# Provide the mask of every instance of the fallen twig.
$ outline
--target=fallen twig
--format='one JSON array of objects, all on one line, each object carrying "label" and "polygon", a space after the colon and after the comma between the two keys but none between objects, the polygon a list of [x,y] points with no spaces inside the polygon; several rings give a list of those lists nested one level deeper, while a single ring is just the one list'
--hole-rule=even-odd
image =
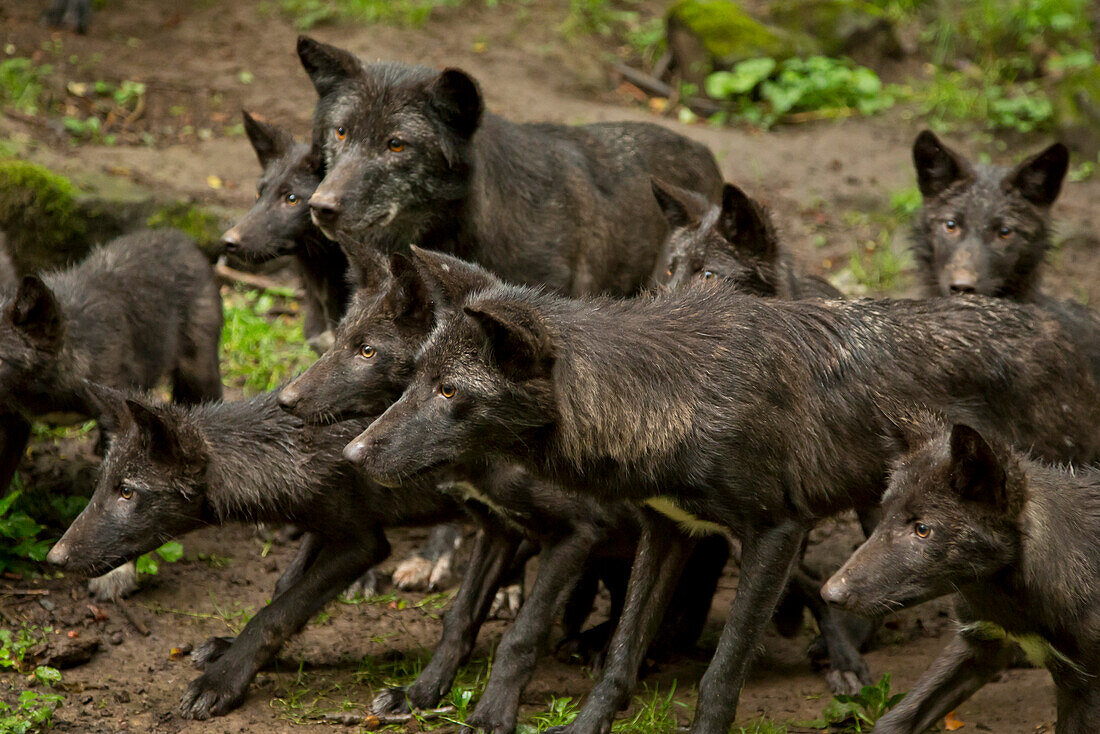
[{"label": "fallen twig", "polygon": [[239,271],[220,262],[215,265],[215,272],[218,277],[230,284],[242,284],[252,288],[274,291],[291,292],[299,299],[304,295],[297,289],[281,284],[266,276]]},{"label": "fallen twig", "polygon": [[5,589],[2,593],[7,595],[20,596],[44,596],[50,594],[50,590],[46,589]]},{"label": "fallen twig", "polygon": [[355,725],[362,726],[369,730],[388,725],[399,725],[415,719],[428,720],[445,716],[455,713],[455,706],[447,706],[438,708],[418,711],[414,713],[378,715],[370,713],[357,713],[347,712],[322,714],[320,718],[326,721],[331,721],[350,726]]},{"label": "fallen twig", "polygon": [[115,603],[117,607],[123,615],[139,634],[143,636],[150,636],[150,630],[133,612],[124,600],[118,599]]},{"label": "fallen twig", "polygon": [[[621,63],[616,63],[613,68],[625,79],[641,89],[654,96],[672,99],[678,97],[677,91],[670,85],[651,75],[633,68]],[[690,97],[679,100],[694,112],[703,116],[709,116],[720,112],[722,108],[716,103],[709,99],[698,97]]]}]

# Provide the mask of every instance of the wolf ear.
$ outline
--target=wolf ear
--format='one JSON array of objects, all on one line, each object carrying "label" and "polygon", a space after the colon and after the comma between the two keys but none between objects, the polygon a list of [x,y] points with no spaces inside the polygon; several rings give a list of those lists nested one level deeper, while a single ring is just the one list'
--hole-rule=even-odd
[{"label": "wolf ear", "polygon": [[970,177],[971,169],[968,163],[956,153],[941,143],[939,139],[929,130],[924,130],[916,137],[912,152],[920,191],[924,197],[929,198],[936,196],[961,179]]},{"label": "wolf ear", "polygon": [[950,436],[951,466],[950,476],[953,488],[963,499],[992,505],[999,508],[1007,506],[1006,472],[995,452],[979,432],[965,424],[956,424],[952,427]]},{"label": "wolf ear", "polygon": [[48,348],[54,347],[60,344],[63,332],[61,311],[51,291],[39,277],[29,274],[23,278],[18,287],[15,297],[9,307],[7,317],[16,329],[37,345]]},{"label": "wolf ear", "polygon": [[651,177],[651,184],[654,195],[668,223],[670,229],[677,229],[688,225],[701,219],[709,205],[705,198],[696,193],[670,183],[658,177]]},{"label": "wolf ear", "polygon": [[1027,159],[1005,178],[1005,185],[1018,190],[1029,201],[1039,206],[1048,207],[1057,199],[1069,164],[1069,152],[1067,147],[1061,143],[1055,143],[1039,153]]},{"label": "wolf ear", "polygon": [[109,433],[116,434],[124,430],[133,424],[133,418],[127,405],[125,393],[110,387],[85,380],[83,386],[87,401],[96,414],[96,419],[101,429],[105,429]]},{"label": "wolf ear", "polygon": [[464,138],[471,137],[478,127],[483,110],[483,101],[477,82],[464,71],[454,68],[447,68],[440,75],[428,88],[431,104],[446,125]]},{"label": "wolf ear", "polygon": [[323,97],[334,91],[344,80],[356,74],[361,68],[358,59],[352,54],[344,50],[317,41],[307,36],[301,35],[297,42],[297,51],[303,67],[309,76],[319,96]]},{"label": "wolf ear", "polygon": [[186,470],[193,470],[203,465],[205,458],[205,448],[201,437],[189,430],[183,428],[155,408],[133,398],[126,398],[125,404],[144,439],[149,458],[156,463]]},{"label": "wolf ear", "polygon": [[392,276],[386,288],[385,303],[399,329],[416,334],[426,336],[431,328],[434,318],[434,310],[430,290],[411,260],[403,254],[397,253],[390,256],[390,269]]},{"label": "wolf ear", "polygon": [[431,295],[437,311],[442,309],[451,310],[462,304],[469,294],[501,283],[499,279],[481,267],[447,254],[411,246],[411,250],[416,268]]},{"label": "wolf ear", "polygon": [[734,246],[734,250],[770,259],[778,255],[777,243],[766,212],[762,207],[735,185],[727,183],[723,188],[721,211],[718,222],[718,229],[721,235]]},{"label": "wolf ear", "polygon": [[242,114],[245,131],[256,153],[262,167],[266,168],[271,162],[285,153],[293,141],[292,136],[286,131],[276,126],[265,123],[255,119],[249,112],[242,110]]},{"label": "wolf ear", "polygon": [[536,312],[520,303],[490,299],[486,299],[466,305],[463,311],[479,324],[487,336],[494,360],[509,378],[518,381],[549,377],[554,361],[553,340]]}]

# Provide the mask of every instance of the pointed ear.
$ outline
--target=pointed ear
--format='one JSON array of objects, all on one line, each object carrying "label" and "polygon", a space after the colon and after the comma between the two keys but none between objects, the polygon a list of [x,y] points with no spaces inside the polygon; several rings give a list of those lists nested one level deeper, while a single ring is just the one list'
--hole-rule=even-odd
[{"label": "pointed ear", "polygon": [[455,68],[446,68],[428,88],[430,104],[447,126],[465,139],[472,136],[479,124],[483,109],[483,101],[477,82],[465,72]]},{"label": "pointed ear", "polygon": [[993,449],[976,430],[964,424],[957,424],[952,427],[950,437],[951,465],[951,480],[953,488],[963,499],[987,504],[1002,508],[1007,506],[1006,472],[1000,460]]},{"label": "pointed ear", "polygon": [[303,35],[297,39],[297,51],[303,67],[309,76],[319,96],[324,97],[336,89],[343,81],[359,72],[361,68],[359,61],[353,54],[330,45],[322,43]]},{"label": "pointed ear", "polygon": [[369,294],[379,293],[391,276],[388,262],[382,254],[371,248],[367,248],[361,251],[352,264],[351,275],[356,286]]},{"label": "pointed ear", "polygon": [[941,143],[931,131],[925,130],[919,134],[914,144],[912,153],[920,191],[924,197],[931,198],[942,192],[959,180],[971,177],[972,170],[969,164],[959,155]]},{"label": "pointed ear", "polygon": [[384,297],[387,308],[393,315],[394,321],[398,328],[410,333],[426,336],[430,330],[434,321],[434,310],[430,290],[410,259],[398,252],[390,257],[390,270],[392,274]]},{"label": "pointed ear", "polygon": [[205,464],[205,446],[200,436],[181,426],[171,417],[157,409],[133,398],[127,398],[125,402],[134,422],[142,436],[150,459],[156,463],[184,470],[193,470]]},{"label": "pointed ear", "polygon": [[933,439],[942,434],[945,428],[942,417],[935,413],[922,409],[900,404],[891,404],[889,409],[882,409],[886,419],[884,423],[887,436],[890,440],[890,449],[892,453],[903,454],[911,452],[923,446]]},{"label": "pointed ear", "polygon": [[242,116],[246,133],[258,157],[261,166],[266,168],[270,162],[284,154],[293,142],[292,136],[286,131],[276,126],[265,123],[255,119],[249,112],[242,110]]},{"label": "pointed ear", "polygon": [[727,183],[723,188],[721,211],[718,222],[718,230],[723,237],[733,245],[735,250],[770,259],[778,255],[778,244],[767,213],[762,206],[752,199],[735,185]]},{"label": "pointed ear", "polygon": [[1048,207],[1057,199],[1069,164],[1069,152],[1066,146],[1061,143],[1055,143],[1039,153],[1027,159],[1005,178],[1005,186],[1017,189],[1029,201],[1039,206]]},{"label": "pointed ear", "polygon": [[651,177],[651,184],[654,195],[671,229],[681,228],[699,220],[706,211],[709,205],[705,198],[697,193],[674,185],[657,177]]},{"label": "pointed ear", "polygon": [[552,338],[536,311],[525,304],[509,301],[485,299],[464,306],[464,312],[480,325],[488,339],[494,361],[510,379],[518,381],[549,377],[554,363],[554,352]]},{"label": "pointed ear", "polygon": [[431,293],[437,311],[454,309],[464,301],[469,294],[501,283],[499,279],[481,267],[447,254],[411,246],[415,265],[422,279]]},{"label": "pointed ear", "polygon": [[126,402],[126,396],[123,392],[107,386],[85,380],[83,384],[84,391],[87,401],[96,413],[96,419],[100,427],[110,433],[118,433],[126,429],[133,424],[133,418]]},{"label": "pointed ear", "polygon": [[23,278],[19,285],[15,296],[8,308],[6,316],[16,329],[37,345],[49,348],[60,344],[63,332],[61,311],[51,291],[39,277],[29,274]]}]

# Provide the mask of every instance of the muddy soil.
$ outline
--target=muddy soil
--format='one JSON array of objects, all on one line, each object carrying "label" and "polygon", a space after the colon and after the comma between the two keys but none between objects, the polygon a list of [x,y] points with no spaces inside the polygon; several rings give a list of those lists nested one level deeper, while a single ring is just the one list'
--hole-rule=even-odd
[{"label": "muddy soil", "polygon": [[[268,554],[253,528],[241,527],[200,531],[185,539],[185,560],[165,565],[126,606],[150,634],[142,636],[116,605],[91,603],[78,579],[0,579],[0,610],[5,625],[51,625],[58,634],[98,635],[102,647],[88,665],[64,672],[67,701],[57,714],[58,730],[80,732],[281,732],[326,725],[309,718],[314,713],[364,705],[387,677],[402,673],[394,660],[423,660],[439,633],[438,610],[421,595],[401,594],[382,603],[334,604],[291,644],[273,671],[261,673],[241,710],[211,722],[186,722],[173,712],[185,684],[198,674],[186,659],[172,659],[170,651],[232,632],[264,603],[293,548],[274,545]],[[68,80],[140,81],[148,86],[146,110],[134,120],[119,119],[116,145],[73,145],[54,123],[0,114],[0,137],[10,137],[35,160],[68,173],[93,172],[129,179],[162,195],[243,211],[252,199],[257,165],[245,138],[234,132],[239,109],[246,108],[306,136],[315,95],[294,54],[295,28],[269,4],[245,0],[108,0],[85,37],[49,31],[37,22],[44,0],[0,3],[0,34],[7,54],[32,55]],[[801,126],[765,133],[662,122],[713,147],[726,177],[769,202],[798,260],[810,271],[833,275],[874,231],[861,214],[888,215],[891,193],[914,185],[908,149],[921,124],[897,110],[883,117]],[[656,119],[606,69],[609,47],[587,36],[562,34],[563,3],[536,0],[514,6],[478,3],[439,12],[422,29],[333,25],[311,33],[368,57],[464,67],[479,77],[492,110],[516,119],[579,122],[613,119]],[[740,720],[802,721],[817,717],[828,698],[822,675],[811,669],[804,652],[813,632],[809,626],[788,641],[770,631],[741,700]],[[1063,246],[1053,253],[1049,289],[1100,301],[1100,249],[1090,235],[1100,223],[1100,179],[1068,184],[1055,209]],[[1054,716],[1052,685],[1043,670],[1010,670],[958,710],[966,730],[1021,734],[1049,730]],[[942,602],[890,618],[868,658],[874,676],[892,673],[895,690],[905,690],[927,666],[952,630]],[[523,700],[528,713],[543,708],[552,696],[582,696],[592,683],[586,670],[546,659]],[[675,683],[685,722],[707,652],[690,652],[677,661],[655,666],[643,683],[664,690]],[[859,539],[852,521],[826,523],[812,555],[822,567],[836,563]],[[703,646],[714,643],[736,587],[736,568],[731,564],[713,609]],[[393,532],[395,551],[386,570],[424,535],[424,530]],[[491,621],[482,634],[474,660],[486,659],[505,625]],[[61,450],[64,461],[89,454],[83,445]],[[72,481],[86,481],[89,472],[67,472]],[[1029,139],[1019,144],[1033,150],[1047,141]],[[973,139],[963,146],[976,151],[983,143]],[[14,683],[0,675],[0,692]]]}]

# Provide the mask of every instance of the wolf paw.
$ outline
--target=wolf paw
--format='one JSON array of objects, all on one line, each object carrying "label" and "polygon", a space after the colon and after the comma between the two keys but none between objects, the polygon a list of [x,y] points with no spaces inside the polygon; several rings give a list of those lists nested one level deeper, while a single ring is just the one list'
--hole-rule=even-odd
[{"label": "wolf paw", "polygon": [[224,654],[232,645],[235,639],[232,637],[212,637],[207,640],[196,647],[190,654],[190,660],[197,668],[202,669],[221,658]]},{"label": "wolf paw", "polygon": [[179,713],[182,718],[204,720],[211,717],[224,715],[238,706],[245,696],[248,685],[248,680],[242,684],[225,675],[210,671],[191,682],[179,705]]},{"label": "wolf paw", "polygon": [[129,562],[99,577],[88,580],[88,590],[98,601],[115,601],[137,591],[138,587],[136,567],[133,562]]},{"label": "wolf paw", "polygon": [[514,584],[499,589],[492,603],[489,616],[493,619],[499,619],[508,620],[515,619],[523,602],[523,590],[521,585]]},{"label": "wolf paw", "polygon": [[829,688],[833,695],[843,695],[852,696],[860,693],[865,684],[857,673],[853,671],[829,670],[826,674],[826,681]]},{"label": "wolf paw", "polygon": [[379,592],[381,584],[376,571],[372,568],[361,576],[344,590],[341,595],[343,599],[350,601],[358,597],[369,598],[376,596]]},{"label": "wolf paw", "polygon": [[475,730],[492,734],[511,734],[515,731],[518,711],[518,700],[514,705],[510,702],[492,700],[491,693],[489,697],[483,696],[475,709],[468,717],[466,721],[466,726]]},{"label": "wolf paw", "polygon": [[378,716],[410,713],[411,709],[408,703],[405,687],[393,687],[385,689],[375,697],[370,707],[372,713]]},{"label": "wolf paw", "polygon": [[413,556],[401,562],[394,571],[392,578],[394,586],[400,590],[407,591],[417,591],[426,590],[433,570],[433,565],[431,561],[419,556]]}]

